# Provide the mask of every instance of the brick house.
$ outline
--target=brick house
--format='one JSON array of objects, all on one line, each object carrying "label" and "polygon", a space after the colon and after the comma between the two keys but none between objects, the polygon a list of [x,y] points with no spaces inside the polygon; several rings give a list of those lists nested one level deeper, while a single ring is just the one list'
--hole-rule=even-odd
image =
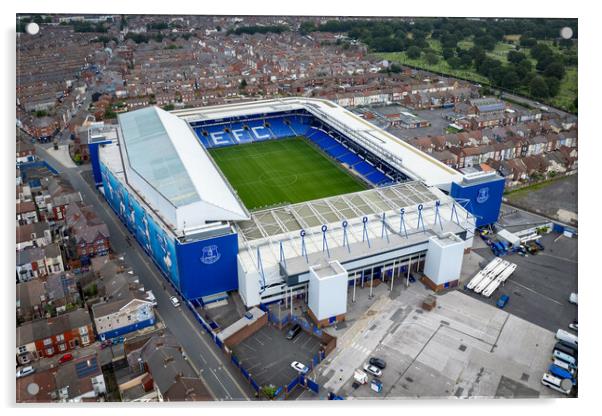
[{"label": "brick house", "polygon": [[71,234],[74,245],[75,253],[78,258],[84,256],[92,257],[98,255],[104,255],[108,254],[110,246],[109,241],[109,230],[105,223],[99,219],[91,206],[81,206],[76,203],[69,203],[65,212],[65,222]]},{"label": "brick house", "polygon": [[16,329],[16,351],[18,363],[24,364],[43,357],[51,357],[57,354],[61,354],[81,346],[87,346],[95,341],[95,337],[91,318],[87,310],[81,308],[74,311],[55,317],[25,323]]}]

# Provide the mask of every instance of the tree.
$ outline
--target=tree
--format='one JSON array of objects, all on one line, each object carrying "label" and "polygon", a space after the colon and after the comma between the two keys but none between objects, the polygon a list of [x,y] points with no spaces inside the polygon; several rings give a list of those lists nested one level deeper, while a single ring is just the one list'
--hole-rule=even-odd
[{"label": "tree", "polygon": [[560,87],[560,81],[558,78],[554,77],[547,77],[546,76],[545,81],[548,87],[549,95],[551,97],[553,97],[557,95],[559,91]]},{"label": "tree", "polygon": [[522,61],[527,59],[527,57],[524,53],[515,51],[509,51],[507,55],[507,60],[512,63],[514,64],[518,64]]},{"label": "tree", "polygon": [[443,59],[447,60],[452,57],[454,56],[454,52],[452,48],[444,48],[442,51],[442,53]]},{"label": "tree", "polygon": [[552,77],[556,78],[560,80],[564,77],[565,73],[565,68],[563,64],[561,62],[555,61],[556,62],[551,62],[545,69],[543,74],[547,77]]},{"label": "tree", "polygon": [[527,58],[516,65],[515,68],[516,71],[521,80],[524,80],[528,73],[531,73],[533,68],[531,61],[530,62]]},{"label": "tree", "polygon": [[515,70],[511,69],[506,69],[506,71],[502,78],[501,85],[505,88],[510,89],[508,90],[513,90],[518,87],[520,83],[520,79],[518,75]]},{"label": "tree", "polygon": [[425,55],[425,61],[430,65],[435,65],[439,61],[439,57],[434,53],[432,52],[430,52]]},{"label": "tree", "polygon": [[530,48],[537,44],[537,43],[536,39],[529,37],[521,37],[520,42],[520,46],[524,48]]},{"label": "tree", "polygon": [[411,59],[416,59],[420,58],[421,52],[421,50],[416,46],[410,46],[406,52],[407,57]]},{"label": "tree", "polygon": [[530,91],[533,96],[537,98],[545,98],[549,97],[549,91],[548,86],[544,78],[540,76],[536,76],[531,80],[530,87]]},{"label": "tree", "polygon": [[448,63],[451,68],[456,69],[460,68],[461,64],[462,66],[462,61],[459,57],[453,56],[447,60]]}]

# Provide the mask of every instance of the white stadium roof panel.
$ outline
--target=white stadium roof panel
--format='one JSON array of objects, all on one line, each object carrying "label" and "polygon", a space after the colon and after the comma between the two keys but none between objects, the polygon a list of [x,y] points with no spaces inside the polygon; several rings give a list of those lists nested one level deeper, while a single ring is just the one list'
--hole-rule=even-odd
[{"label": "white stadium roof panel", "polygon": [[124,144],[127,179],[130,186],[144,194],[146,203],[175,229],[181,231],[191,231],[211,221],[245,220],[249,217],[248,212],[213,162],[191,128],[184,120],[157,107],[151,107],[118,115],[121,132],[121,140]]}]

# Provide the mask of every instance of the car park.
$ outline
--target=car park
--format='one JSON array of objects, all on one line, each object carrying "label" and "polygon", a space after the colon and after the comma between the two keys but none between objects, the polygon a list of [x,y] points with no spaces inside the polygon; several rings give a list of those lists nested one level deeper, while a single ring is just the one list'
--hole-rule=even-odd
[{"label": "car park", "polygon": [[291,363],[291,367],[298,372],[302,374],[305,374],[309,372],[309,368],[300,362],[294,361]]},{"label": "car park", "polygon": [[382,370],[386,368],[386,363],[383,359],[376,357],[371,357],[369,361],[369,364],[377,367]]},{"label": "car park", "polygon": [[180,302],[177,297],[173,296],[170,299],[171,302],[174,307],[180,307]]},{"label": "car park", "polygon": [[17,370],[16,374],[16,378],[21,378],[34,373],[35,371],[35,369],[31,366],[25,366],[27,367],[22,367]]},{"label": "car park", "polygon": [[298,335],[301,330],[301,326],[298,324],[296,324],[288,330],[286,334],[286,337],[288,340],[292,340]]},{"label": "car park", "polygon": [[74,357],[73,356],[71,353],[67,353],[60,357],[58,361],[59,364],[62,364],[69,361],[73,360]]},{"label": "car park", "polygon": [[381,377],[382,375],[382,370],[374,365],[369,364],[365,364],[363,369],[368,373],[376,377]]}]

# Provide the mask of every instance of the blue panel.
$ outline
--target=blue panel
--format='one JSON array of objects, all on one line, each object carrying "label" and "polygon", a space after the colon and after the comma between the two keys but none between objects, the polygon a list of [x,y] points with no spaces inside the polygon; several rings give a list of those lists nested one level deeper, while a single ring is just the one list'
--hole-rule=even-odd
[{"label": "blue panel", "polygon": [[498,219],[501,205],[505,182],[504,178],[496,175],[492,180],[473,184],[462,184],[452,183],[450,195],[456,199],[463,200],[469,200],[468,204],[461,203],[468,211],[476,217],[476,225],[478,227],[495,223]]},{"label": "blue panel", "polygon": [[141,245],[150,256],[162,272],[173,282],[175,286],[179,288],[179,275],[176,260],[176,252],[174,238],[158,224],[154,220],[152,216],[148,215],[142,205],[134,195],[130,194],[123,184],[101,163],[101,173],[105,198],[121,220],[133,234]]},{"label": "blue panel", "polygon": [[99,333],[99,337],[104,340],[106,340],[120,336],[149,326],[154,325],[156,319],[152,318],[147,320],[138,322],[115,329],[103,333]]},{"label": "blue panel", "polygon": [[176,242],[176,249],[180,283],[180,289],[185,298],[193,299],[226,291],[238,290],[237,265],[238,243],[237,234],[233,233],[215,238],[185,243]]},{"label": "blue panel", "polygon": [[101,171],[100,167],[99,154],[99,146],[106,144],[111,142],[109,141],[102,142],[98,142],[90,144],[89,145],[90,160],[92,165],[93,177],[97,186],[102,183]]}]

